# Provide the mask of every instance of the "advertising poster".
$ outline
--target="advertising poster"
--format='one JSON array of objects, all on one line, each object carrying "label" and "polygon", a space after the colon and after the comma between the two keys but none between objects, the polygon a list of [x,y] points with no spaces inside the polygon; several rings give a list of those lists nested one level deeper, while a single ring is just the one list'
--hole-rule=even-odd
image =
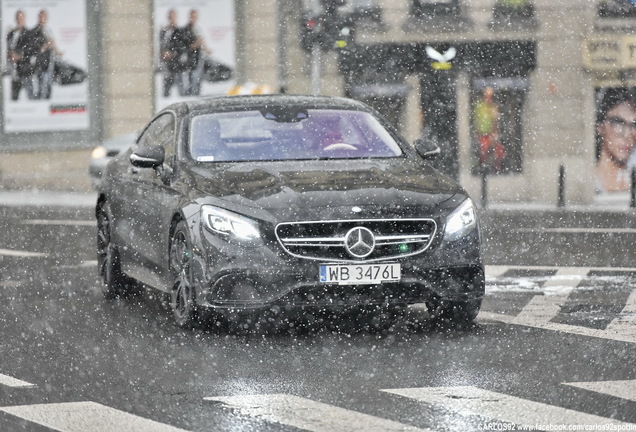
[{"label": "advertising poster", "polygon": [[5,132],[30,132],[76,130],[85,130],[89,128],[88,98],[88,70],[86,2],[82,0],[0,0],[1,7],[3,35],[2,52],[4,127]]},{"label": "advertising poster", "polygon": [[611,195],[629,192],[631,187],[631,172],[636,165],[636,157],[634,153],[636,146],[636,87],[606,87],[597,89],[596,95],[596,190],[598,195]]},{"label": "advertising poster", "polygon": [[176,101],[210,95],[226,94],[234,84],[235,58],[235,16],[233,0],[155,0],[153,14],[154,20],[155,84],[155,109],[159,110]]},{"label": "advertising poster", "polygon": [[499,79],[474,79],[471,94],[471,107],[472,139],[474,148],[475,162],[472,168],[474,174],[485,174],[492,175],[518,173],[522,172],[523,164],[522,123],[524,102],[528,84],[525,79],[515,78],[503,78]]}]

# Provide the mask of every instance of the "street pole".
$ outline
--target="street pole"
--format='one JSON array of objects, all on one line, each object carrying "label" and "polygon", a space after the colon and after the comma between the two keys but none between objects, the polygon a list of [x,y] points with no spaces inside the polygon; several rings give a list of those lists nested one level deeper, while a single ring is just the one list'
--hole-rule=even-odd
[{"label": "street pole", "polygon": [[318,42],[314,42],[311,53],[311,87],[313,95],[321,95],[321,84],[322,54],[322,48]]},{"label": "street pole", "polygon": [[277,10],[278,16],[278,48],[279,54],[278,81],[279,87],[278,91],[281,93],[286,93],[288,84],[287,79],[287,61],[286,38],[286,32],[287,26],[285,22],[285,0],[278,0],[278,6]]}]

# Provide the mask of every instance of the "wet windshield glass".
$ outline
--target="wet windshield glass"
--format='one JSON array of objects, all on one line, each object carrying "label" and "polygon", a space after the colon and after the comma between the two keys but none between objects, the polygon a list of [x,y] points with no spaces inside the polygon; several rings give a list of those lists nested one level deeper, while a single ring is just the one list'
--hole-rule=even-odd
[{"label": "wet windshield glass", "polygon": [[192,157],[199,162],[251,161],[258,160],[282,160],[364,158],[376,158],[397,157],[403,154],[398,144],[374,117],[368,113],[343,110],[308,110],[296,113],[275,113],[251,111],[208,114],[196,116],[191,122],[190,135],[190,152]]}]

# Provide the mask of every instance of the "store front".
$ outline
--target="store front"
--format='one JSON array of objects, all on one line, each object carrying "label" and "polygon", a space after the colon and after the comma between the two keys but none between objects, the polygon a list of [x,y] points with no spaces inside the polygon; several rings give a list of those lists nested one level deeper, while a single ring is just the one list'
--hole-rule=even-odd
[{"label": "store front", "polygon": [[[437,162],[439,168],[454,178],[459,178],[459,144],[457,122],[459,108],[471,112],[471,159],[463,169],[478,175],[485,169],[491,175],[502,175],[523,172],[523,132],[524,104],[529,87],[529,76],[536,64],[536,44],[532,41],[503,41],[498,42],[387,44],[359,45],[340,53],[340,69],[345,81],[346,95],[363,101],[376,108],[399,128],[400,120],[404,116],[407,98],[412,89],[407,83],[409,77],[417,77],[420,89],[421,134],[437,140],[444,154]],[[457,89],[459,73],[469,76],[470,106],[458,106]],[[485,91],[491,94],[491,108],[477,109]],[[487,120],[489,110],[498,114],[491,121]]]}]

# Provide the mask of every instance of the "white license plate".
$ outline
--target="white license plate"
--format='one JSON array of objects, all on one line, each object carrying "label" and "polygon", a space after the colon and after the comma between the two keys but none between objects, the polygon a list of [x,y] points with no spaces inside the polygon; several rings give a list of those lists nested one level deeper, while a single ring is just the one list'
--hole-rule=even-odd
[{"label": "white license plate", "polygon": [[401,277],[401,268],[399,263],[389,263],[387,264],[366,264],[352,265],[334,264],[320,265],[320,282],[325,283],[344,285],[369,284],[377,284],[385,282],[398,282]]}]

